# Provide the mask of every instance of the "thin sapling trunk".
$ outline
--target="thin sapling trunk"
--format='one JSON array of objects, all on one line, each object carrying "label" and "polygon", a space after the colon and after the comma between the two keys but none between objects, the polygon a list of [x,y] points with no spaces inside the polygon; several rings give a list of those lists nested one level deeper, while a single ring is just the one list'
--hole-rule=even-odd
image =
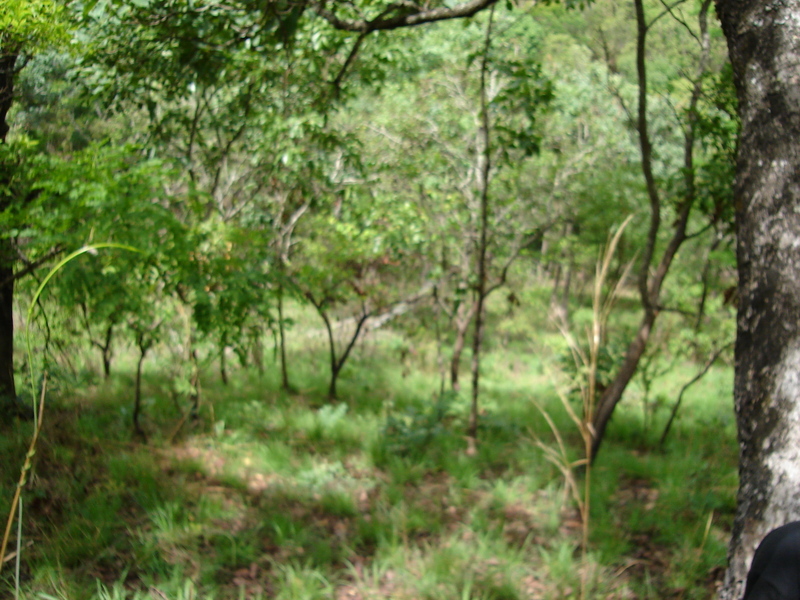
[{"label": "thin sapling trunk", "polygon": [[451,386],[454,391],[460,391],[460,384],[459,379],[461,358],[466,341],[468,331],[476,312],[478,304],[477,301],[461,302],[458,308],[454,319],[456,336],[455,337],[450,364],[450,376]]},{"label": "thin sapling trunk", "polygon": [[151,335],[160,325],[160,321],[145,331],[137,331],[136,336],[136,343],[140,353],[137,363],[134,394],[134,405],[132,421],[135,434],[146,441],[147,437],[140,424],[139,419],[141,412],[141,389],[142,369],[144,361],[148,352],[152,346],[155,340]]},{"label": "thin sapling trunk", "polygon": [[289,379],[286,351],[286,340],[284,314],[284,284],[280,283],[278,289],[277,307],[278,311],[279,345],[282,389],[290,393],[294,391]]},{"label": "thin sapling trunk", "polygon": [[220,353],[219,357],[220,363],[220,377],[223,385],[227,386],[229,382],[227,370],[227,359],[226,355],[227,339],[227,335],[223,335],[220,345]]},{"label": "thin sapling trunk", "polygon": [[478,279],[476,293],[475,322],[472,349],[472,399],[467,433],[471,444],[470,450],[474,451],[477,440],[479,387],[480,379],[480,355],[484,324],[484,305],[487,288],[487,247],[488,231],[489,179],[491,163],[490,158],[490,127],[486,86],[486,78],[494,12],[494,5],[489,11],[489,19],[486,32],[480,79],[481,126],[479,134],[479,140],[482,147],[479,157],[479,177],[481,200],[480,236],[478,258]]},{"label": "thin sapling trunk", "polygon": [[337,356],[335,340],[333,328],[324,300],[319,301],[310,292],[306,292],[306,296],[315,308],[325,324],[328,339],[330,372],[331,372],[328,394],[329,399],[333,400],[337,399],[337,382],[340,373],[359,337],[366,321],[371,316],[363,304],[361,315],[357,318],[355,330],[341,355]]}]

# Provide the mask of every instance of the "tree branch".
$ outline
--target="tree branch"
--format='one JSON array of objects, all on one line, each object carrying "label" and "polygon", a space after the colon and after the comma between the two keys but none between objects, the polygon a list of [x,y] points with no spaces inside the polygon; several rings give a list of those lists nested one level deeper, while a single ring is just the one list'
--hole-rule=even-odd
[{"label": "tree branch", "polygon": [[645,56],[646,40],[648,29],[645,18],[643,0],[634,0],[637,25],[637,61],[638,101],[637,128],[639,136],[643,175],[645,179],[650,206],[650,225],[641,264],[638,281],[639,290],[643,306],[647,313],[653,310],[653,300],[648,283],[649,271],[656,245],[661,219],[661,201],[652,167],[652,146],[648,130],[647,95],[647,81]]},{"label": "tree branch", "polygon": [[391,30],[406,27],[411,27],[437,21],[468,17],[472,16],[496,3],[498,0],[469,0],[453,7],[441,7],[429,9],[420,8],[418,11],[388,16],[398,9],[408,9],[408,4],[395,4],[379,16],[371,20],[363,19],[346,19],[340,18],[335,14],[335,10],[328,10],[324,1],[316,3],[314,10],[324,19],[337,29],[365,34],[376,30]]},{"label": "tree branch", "polygon": [[337,363],[337,372],[341,370],[356,342],[360,334],[364,324],[369,317],[371,313],[367,311],[365,306],[362,303],[362,312],[357,321],[356,328],[348,344]]},{"label": "tree branch", "polygon": [[707,372],[720,356],[724,352],[732,346],[735,342],[729,342],[715,351],[709,358],[700,372],[699,372],[688,382],[680,390],[677,400],[673,407],[669,418],[659,442],[659,446],[663,447],[672,425],[683,400],[684,393],[694,384],[704,377]]},{"label": "tree branch", "polygon": [[338,97],[340,93],[341,84],[349,67],[357,55],[361,45],[364,40],[371,31],[363,31],[357,38],[338,74],[335,78],[332,83],[334,90],[334,94]]},{"label": "tree branch", "polygon": [[45,263],[54,258],[65,251],[65,248],[58,246],[37,260],[32,262],[26,261],[26,267],[14,273],[13,276],[7,278],[0,283],[0,287],[4,287],[17,280],[33,272]]}]

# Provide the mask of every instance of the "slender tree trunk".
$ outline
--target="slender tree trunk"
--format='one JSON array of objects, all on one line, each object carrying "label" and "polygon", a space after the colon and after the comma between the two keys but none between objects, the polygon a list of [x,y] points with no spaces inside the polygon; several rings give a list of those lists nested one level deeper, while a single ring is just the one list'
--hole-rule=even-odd
[{"label": "slender tree trunk", "polygon": [[[362,313],[357,321],[355,330],[347,346],[338,361],[336,373],[337,377],[351,353],[363,329],[363,327],[369,317],[370,313],[366,311],[365,307],[362,306]],[[335,387],[333,388],[334,394],[331,398],[335,398]],[[335,385],[335,380],[333,382]]]},{"label": "slender tree trunk", "polygon": [[201,400],[200,381],[199,379],[200,373],[199,363],[196,349],[193,346],[193,340],[192,340],[189,354],[191,367],[190,386],[192,390],[190,394],[191,412],[192,418],[195,419],[199,418],[199,409]]},{"label": "slender tree trunk", "polygon": [[569,321],[569,299],[572,280],[573,269],[572,258],[570,257],[565,267],[559,265],[557,273],[557,278],[554,284],[550,301],[550,313],[557,323],[562,323],[566,325]]},{"label": "slender tree trunk", "polygon": [[652,168],[652,145],[649,137],[647,103],[647,78],[645,61],[647,26],[644,10],[643,0],[634,0],[637,23],[637,66],[639,93],[638,98],[638,119],[637,126],[639,137],[642,168],[650,203],[650,226],[640,269],[638,283],[641,300],[644,310],[643,318],[636,335],[630,344],[624,360],[611,384],[603,393],[598,404],[593,423],[595,433],[592,448],[592,459],[596,456],[605,434],[606,428],[615,408],[636,371],[639,362],[644,352],[657,315],[653,305],[660,293],[660,287],[652,289],[650,278],[650,267],[656,244],[661,220],[661,202]]},{"label": "slender tree trunk", "polygon": [[440,322],[440,317],[441,307],[438,301],[437,292],[437,288],[434,286],[433,293],[434,300],[433,309],[433,317],[436,345],[437,368],[440,378],[440,383],[439,396],[443,397],[445,391],[446,373],[445,362],[443,356],[443,343]]},{"label": "slender tree trunk", "polygon": [[104,378],[107,379],[110,377],[110,371],[113,354],[112,345],[114,324],[109,324],[106,330],[106,333],[104,345],[101,347]]},{"label": "slender tree trunk", "polygon": [[220,375],[223,385],[227,386],[229,382],[227,370],[226,346],[223,342],[221,349],[220,356]]},{"label": "slender tree trunk", "polygon": [[[200,385],[200,374],[199,363],[195,343],[194,329],[191,317],[188,310],[189,304],[187,296],[182,286],[178,285],[176,291],[181,302],[178,306],[180,312],[184,320],[185,324],[186,361],[190,364],[191,370],[189,380],[191,391],[189,399],[191,404],[190,414],[193,419],[199,418],[199,408],[201,400]],[[160,325],[160,322],[153,326],[153,330]],[[177,429],[173,436],[177,433]]]},{"label": "slender tree trunk", "polygon": [[456,312],[455,323],[456,334],[454,342],[450,364],[450,374],[451,386],[454,391],[460,391],[460,385],[459,379],[461,358],[466,342],[468,330],[477,309],[477,300],[472,302],[461,304]]},{"label": "slender tree trunk", "polygon": [[569,300],[574,269],[574,263],[572,254],[571,253],[567,266],[562,288],[560,301],[561,305],[560,309],[565,319],[569,319]]},{"label": "slender tree trunk", "polygon": [[563,254],[562,259],[555,265],[552,285],[552,289],[549,304],[552,310],[556,306],[560,288],[562,271]]},{"label": "slender tree trunk", "polygon": [[293,232],[298,222],[311,206],[311,200],[307,199],[284,220],[289,201],[293,195],[289,190],[283,197],[279,214],[277,233],[278,247],[277,256],[279,284],[278,291],[278,318],[282,389],[288,392],[296,391],[291,384],[288,373],[288,363],[286,354],[286,338],[284,312],[284,299],[286,275],[286,267],[291,253]]},{"label": "slender tree trunk", "polygon": [[283,304],[284,290],[283,283],[280,283],[278,289],[278,315],[279,337],[280,358],[282,385],[282,389],[286,391],[292,391],[292,387],[289,380],[286,353],[286,345]]},{"label": "slender tree trunk", "polygon": [[[549,304],[550,306],[550,313],[557,323],[567,326],[569,317],[568,306],[573,270],[573,250],[565,248],[560,253],[561,260],[556,264],[553,286]],[[574,231],[574,223],[570,221],[565,224],[561,239],[571,235]]]},{"label": "slender tree trunk", "polygon": [[316,300],[311,293],[305,293],[308,299],[316,309],[318,313],[323,320],[327,331],[329,346],[329,357],[331,377],[330,378],[328,394],[329,399],[333,400],[337,399],[337,383],[339,375],[343,367],[350,355],[353,348],[358,340],[364,325],[370,314],[366,309],[366,307],[362,306],[362,312],[356,323],[356,327],[354,332],[341,355],[337,357],[336,347],[332,324],[323,303]]},{"label": "slender tree trunk", "polygon": [[735,191],[739,293],[734,386],[740,460],[738,502],[729,550],[729,565],[720,597],[725,600],[738,600],[755,546],[770,529],[800,518],[800,314],[800,112],[800,0],[718,0],[718,12],[727,40],[737,91],[742,125]]},{"label": "slender tree trunk", "polygon": [[0,266],[0,279],[10,279],[8,284],[0,287],[0,403],[15,401],[16,395],[14,378],[13,353],[14,326],[13,317],[13,295],[14,291],[13,274],[13,266]]},{"label": "slender tree trunk", "polygon": [[466,336],[468,328],[466,327],[458,327],[456,330],[456,337],[454,342],[450,364],[450,377],[452,390],[458,392],[461,388],[459,380],[461,356],[465,346]]},{"label": "slender tree trunk", "polygon": [[264,372],[263,348],[260,328],[254,328],[252,334],[252,348],[251,355],[253,362],[256,366],[258,372],[261,376]]},{"label": "slender tree trunk", "polygon": [[7,115],[13,102],[14,82],[15,72],[18,55],[18,50],[14,48],[0,47],[0,143],[5,143],[9,128],[7,121]]},{"label": "slender tree trunk", "polygon": [[476,293],[475,322],[472,349],[472,399],[467,433],[472,444],[470,449],[474,451],[477,440],[480,372],[480,353],[483,339],[484,319],[484,304],[487,293],[487,250],[490,160],[490,127],[486,86],[486,78],[494,12],[494,5],[489,11],[489,19],[486,32],[484,50],[481,68],[480,89],[481,115],[481,126],[479,134],[480,147],[478,171],[481,196],[480,238],[478,253],[478,281]]},{"label": "slender tree trunk", "polygon": [[146,436],[140,425],[139,418],[141,410],[141,388],[142,366],[149,348],[150,344],[145,342],[143,334],[137,335],[137,345],[140,351],[140,355],[137,364],[135,380],[134,401],[134,405],[132,421],[135,433],[142,438],[146,440]]},{"label": "slender tree trunk", "polygon": [[332,367],[331,375],[328,392],[328,398],[331,400],[337,400],[337,384],[340,368]]},{"label": "slender tree trunk", "polygon": [[714,240],[708,250],[701,276],[702,291],[700,300],[698,306],[697,315],[694,328],[695,333],[699,333],[702,327],[708,295],[710,274],[712,265],[712,257],[714,252],[718,248],[724,237],[721,232],[716,232]]},{"label": "slender tree trunk", "polygon": [[335,400],[337,396],[336,385],[340,369],[336,354],[335,340],[332,325],[326,311],[322,305],[315,303],[312,299],[312,303],[316,308],[325,325],[328,337],[329,353],[330,377],[328,395],[329,399]]},{"label": "slender tree trunk", "polygon": [[639,362],[645,351],[647,343],[657,316],[657,312],[651,311],[645,314],[634,339],[628,348],[622,364],[612,382],[602,395],[598,403],[597,410],[594,417],[594,428],[595,432],[592,450],[592,457],[597,454],[601,442],[604,436],[607,425],[619,400],[636,372]]},{"label": "slender tree trunk", "polygon": [[[0,405],[12,406],[16,398],[16,391],[14,377],[14,354],[13,349],[14,333],[13,310],[14,280],[14,262],[13,249],[8,241],[2,241],[0,245],[0,281],[5,282],[0,285]],[[16,63],[18,54],[16,50],[0,47],[0,143],[5,144],[9,128],[6,119],[13,100],[14,79]],[[0,212],[6,209],[10,200],[3,194],[0,198]],[[0,178],[0,188],[5,187],[9,182]],[[12,168],[4,166],[3,171]]]}]

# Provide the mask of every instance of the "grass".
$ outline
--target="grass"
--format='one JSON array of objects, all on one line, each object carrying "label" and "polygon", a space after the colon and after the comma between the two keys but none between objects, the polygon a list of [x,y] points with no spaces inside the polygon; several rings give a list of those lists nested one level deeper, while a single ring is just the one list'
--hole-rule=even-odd
[{"label": "grass", "polygon": [[[480,443],[474,457],[466,454],[467,394],[440,394],[433,351],[417,338],[415,358],[396,359],[399,333],[364,342],[341,377],[339,402],[328,401],[323,349],[310,343],[292,347],[292,375],[298,394],[281,392],[276,368],[263,373],[232,369],[230,385],[224,387],[209,369],[202,382],[203,404],[198,421],[191,421],[170,441],[181,414],[166,371],[149,370],[144,386],[146,445],[132,440],[130,428],[131,381],[124,364],[110,381],[78,386],[65,385],[51,400],[25,501],[24,553],[21,588],[23,598],[174,600],[262,598],[301,599],[355,598],[512,600],[578,597],[581,581],[590,582],[589,598],[711,598],[724,561],[736,486],[736,457],[730,368],[720,367],[687,393],[680,416],[664,449],[656,446],[669,407],[659,407],[646,431],[637,389],[633,387],[615,415],[595,470],[591,501],[592,532],[586,561],[577,553],[582,528],[559,475],[534,445],[532,431],[544,438],[549,431],[531,397],[546,406],[572,445],[580,444],[546,374],[560,363],[552,353],[535,352],[508,322],[484,362]],[[29,425],[21,422],[0,436],[0,465],[17,465],[24,457]],[[680,365],[655,385],[670,400],[696,366]],[[7,511],[16,468],[0,476],[0,515]],[[0,579],[0,598],[14,587],[9,568]]]}]

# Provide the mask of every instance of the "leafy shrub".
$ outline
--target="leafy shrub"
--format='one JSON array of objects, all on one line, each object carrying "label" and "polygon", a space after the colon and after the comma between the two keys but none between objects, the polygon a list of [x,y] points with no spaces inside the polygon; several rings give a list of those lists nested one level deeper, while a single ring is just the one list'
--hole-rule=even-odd
[{"label": "leafy shrub", "polygon": [[396,415],[391,413],[387,415],[386,423],[373,453],[373,458],[377,465],[383,465],[391,457],[407,458],[418,461],[426,457],[431,458],[430,451],[434,449],[439,450],[452,444],[443,443],[446,438],[452,438],[452,433],[447,426],[452,417],[451,409],[456,393],[446,392],[438,397],[433,404],[420,408],[412,405]]}]

